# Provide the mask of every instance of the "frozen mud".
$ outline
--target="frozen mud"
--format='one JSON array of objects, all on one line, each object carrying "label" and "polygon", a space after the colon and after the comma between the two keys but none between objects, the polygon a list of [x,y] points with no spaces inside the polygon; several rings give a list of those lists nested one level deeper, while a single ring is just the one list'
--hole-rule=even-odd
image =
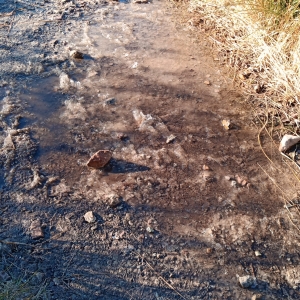
[{"label": "frozen mud", "polygon": [[[274,163],[268,162],[257,141],[257,129],[246,106],[226,75],[226,70],[214,60],[205,37],[197,38],[185,28],[176,26],[176,14],[165,2],[131,3],[88,1],[0,1],[0,128],[1,155],[0,183],[1,191],[0,214],[0,275],[6,283],[22,276],[30,285],[32,292],[46,299],[252,299],[299,299],[299,278],[298,189],[289,169],[284,168],[275,146],[264,137],[263,146]],[[92,154],[102,149],[113,151],[113,157],[103,169],[91,169],[85,165]],[[242,288],[238,279],[248,275],[255,278],[256,285]],[[73,49],[83,53],[83,58],[76,59],[71,56]],[[229,118],[234,126],[227,130],[221,124]],[[83,216],[92,211],[92,222],[87,222]]]}]

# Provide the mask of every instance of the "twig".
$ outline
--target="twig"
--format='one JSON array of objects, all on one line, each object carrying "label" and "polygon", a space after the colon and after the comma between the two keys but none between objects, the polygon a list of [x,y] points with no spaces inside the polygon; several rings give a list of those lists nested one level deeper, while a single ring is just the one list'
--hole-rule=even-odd
[{"label": "twig", "polygon": [[[263,125],[261,129],[259,130],[258,134],[257,138],[258,136],[258,142],[261,149],[266,158],[273,164],[273,162],[266,153],[263,148],[262,145],[260,137],[262,132],[265,128],[268,122],[268,117],[267,115],[266,121]],[[259,119],[261,123],[263,122]]]},{"label": "twig", "polygon": [[281,152],[280,151],[281,155],[282,155],[286,158],[293,162],[294,164],[295,162],[295,164],[299,169],[300,171],[300,166],[297,162],[287,155],[285,153]]},{"label": "twig", "polygon": [[75,252],[69,260],[64,271],[62,275],[63,278],[68,268],[74,257],[76,253]]},{"label": "twig", "polygon": [[252,274],[252,276],[256,277],[255,271],[252,263],[250,263],[250,270]]},{"label": "twig", "polygon": [[12,16],[15,10],[14,8],[14,10],[8,13],[4,13],[0,14],[0,17],[11,16]]},{"label": "twig", "polygon": [[[259,165],[261,164],[258,164],[258,165],[270,179],[278,189],[282,192],[283,198],[284,199],[286,203],[285,204],[289,203],[290,204],[292,205],[291,201],[285,198],[287,197],[283,196],[285,195],[284,191],[280,188],[272,177]],[[300,232],[300,229],[294,222],[290,217],[289,215],[287,215],[293,226]],[[288,210],[289,214],[291,215],[291,213],[288,206],[287,205],[283,206]]]},{"label": "twig", "polygon": [[33,247],[35,247],[35,245],[32,245],[24,243],[16,242],[8,241],[0,240],[0,244],[1,243],[9,245],[23,245]]}]

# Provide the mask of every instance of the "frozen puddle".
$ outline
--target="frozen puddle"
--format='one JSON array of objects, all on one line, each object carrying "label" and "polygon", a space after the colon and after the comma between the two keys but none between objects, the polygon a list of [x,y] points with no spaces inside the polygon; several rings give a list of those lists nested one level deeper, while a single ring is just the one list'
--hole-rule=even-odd
[{"label": "frozen puddle", "polygon": [[[165,148],[159,149],[151,149],[157,140],[165,141],[172,133],[157,115],[150,116],[153,120],[152,125],[140,125],[135,114],[141,108],[151,111],[168,97],[176,97],[176,101],[182,97],[197,99],[198,95],[191,95],[180,87],[180,77],[185,78],[186,67],[178,44],[171,39],[172,46],[164,41],[176,32],[165,20],[166,16],[159,3],[145,5],[131,4],[122,4],[101,8],[65,36],[67,46],[63,49],[66,60],[54,68],[48,68],[47,72],[29,82],[24,83],[25,87],[20,97],[22,102],[27,104],[26,109],[29,113],[23,120],[23,126],[31,126],[34,136],[39,142],[39,160],[43,168],[52,174],[56,172],[55,167],[51,168],[51,162],[56,161],[55,165],[60,163],[62,168],[69,168],[73,170],[60,173],[67,181],[78,180],[81,169],[90,154],[102,148],[113,149],[116,157],[122,157],[139,164],[148,156],[153,159],[147,163],[158,169],[163,160],[172,161]],[[170,143],[169,147],[173,148],[171,156],[178,159],[179,164],[187,165],[187,159],[180,143]],[[137,130],[149,133],[143,145],[135,146],[134,141],[138,134]],[[76,49],[84,54],[84,60],[69,58],[69,49]],[[119,135],[126,135],[125,142],[120,140]]]}]

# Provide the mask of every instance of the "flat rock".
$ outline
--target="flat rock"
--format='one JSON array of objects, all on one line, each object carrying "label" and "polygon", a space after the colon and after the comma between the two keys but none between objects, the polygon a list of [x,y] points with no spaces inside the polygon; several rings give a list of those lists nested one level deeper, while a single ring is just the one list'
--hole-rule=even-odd
[{"label": "flat rock", "polygon": [[92,156],[88,162],[87,161],[87,166],[90,167],[98,169],[103,167],[108,163],[112,156],[112,152],[108,150],[99,150],[99,151],[92,155]]}]

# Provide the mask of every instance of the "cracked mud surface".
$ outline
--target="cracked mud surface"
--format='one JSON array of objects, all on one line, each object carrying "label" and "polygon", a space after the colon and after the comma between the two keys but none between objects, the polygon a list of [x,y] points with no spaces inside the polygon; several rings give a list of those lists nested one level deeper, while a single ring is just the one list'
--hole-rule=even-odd
[{"label": "cracked mud surface", "polygon": [[[225,70],[213,60],[205,38],[198,40],[184,28],[176,27],[172,10],[162,0],[144,4],[89,1],[5,1],[5,6],[0,1],[0,50],[1,168],[0,237],[1,243],[0,278],[4,283],[23,275],[34,291],[46,286],[40,298],[57,299],[248,299],[255,295],[270,299],[299,299],[299,237],[289,218],[297,223],[296,209],[291,208],[291,217],[284,208],[284,198],[271,180],[280,178],[286,199],[297,198],[297,184],[279,163],[271,164],[263,154],[257,141],[257,132],[247,106],[243,105],[239,94],[231,85]],[[92,170],[85,164],[91,155],[101,149],[113,150],[113,158],[104,170]],[[237,276],[256,276],[257,286],[243,289],[239,284]],[[267,153],[278,163],[276,148],[264,137]],[[70,48],[84,53],[83,60],[69,58]],[[88,223],[83,216],[91,210],[97,221]],[[227,131],[221,124],[229,118],[234,125]]]}]

